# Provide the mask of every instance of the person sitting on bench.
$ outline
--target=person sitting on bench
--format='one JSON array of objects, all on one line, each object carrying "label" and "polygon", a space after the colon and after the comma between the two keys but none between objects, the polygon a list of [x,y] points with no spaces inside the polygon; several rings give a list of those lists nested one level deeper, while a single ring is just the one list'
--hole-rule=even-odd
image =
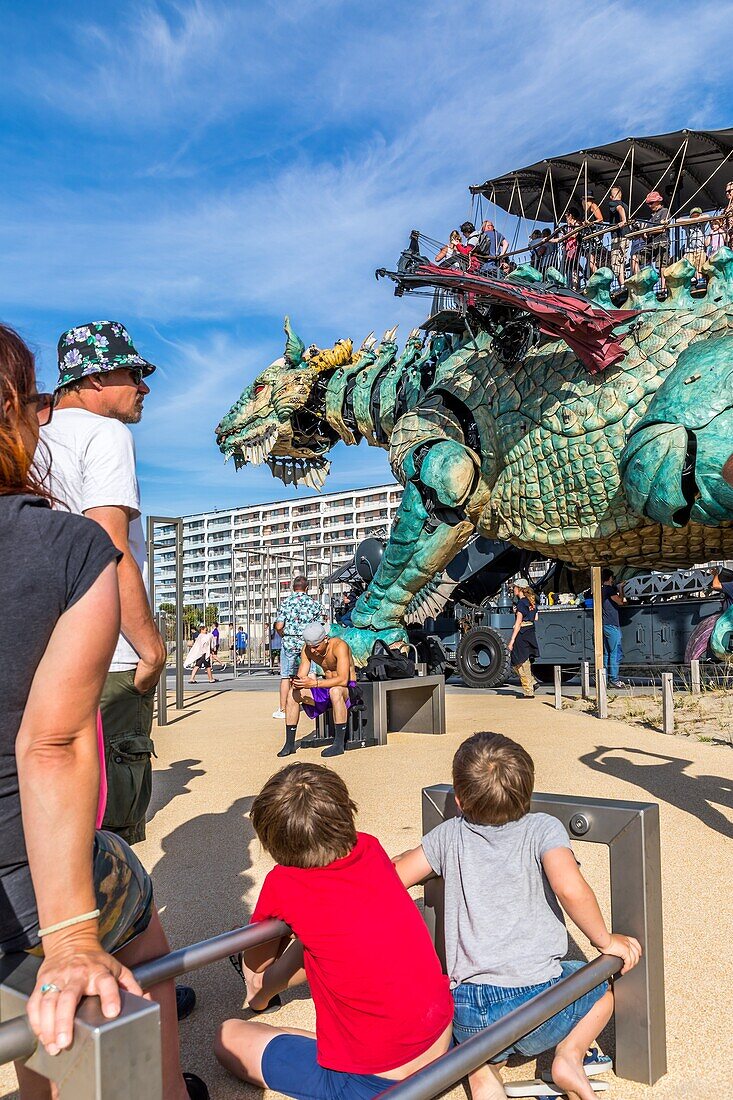
[{"label": "person sitting on bench", "polygon": [[[321,756],[328,757],[344,753],[347,724],[348,710],[351,705],[350,689],[356,686],[356,674],[353,656],[347,643],[342,639],[329,636],[327,628],[319,621],[308,625],[304,630],[304,644],[297,674],[292,680],[286,706],[286,741],[278,756],[287,757],[296,751],[295,740],[301,704],[309,718],[316,718],[332,707],[335,730],[334,743],[322,751]],[[319,665],[325,675],[319,678],[312,671],[312,665]]]}]

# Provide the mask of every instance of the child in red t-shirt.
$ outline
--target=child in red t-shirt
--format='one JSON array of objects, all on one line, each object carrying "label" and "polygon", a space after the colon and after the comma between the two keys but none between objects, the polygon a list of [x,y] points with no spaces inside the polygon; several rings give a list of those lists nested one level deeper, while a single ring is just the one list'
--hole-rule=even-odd
[{"label": "child in red t-shirt", "polygon": [[296,763],[283,768],[268,781],[252,806],[251,818],[257,837],[278,863],[266,877],[251,922],[277,917],[287,923],[296,936],[247,950],[242,961],[251,1009],[262,1013],[287,986],[308,979],[316,1010],[316,1035],[254,1021],[228,1020],[222,1025],[216,1043],[216,1056],[235,1076],[300,1100],[367,1100],[446,1052],[451,1040],[453,1000],[423,920],[379,842],[368,834],[355,832],[355,806],[341,777],[322,765]]}]

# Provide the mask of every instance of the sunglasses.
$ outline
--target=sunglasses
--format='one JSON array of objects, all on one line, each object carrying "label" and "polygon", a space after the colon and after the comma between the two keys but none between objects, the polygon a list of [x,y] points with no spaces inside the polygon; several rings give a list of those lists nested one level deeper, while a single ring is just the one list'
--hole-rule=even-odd
[{"label": "sunglasses", "polygon": [[37,414],[39,426],[45,426],[50,423],[53,414],[54,404],[54,394],[47,392],[40,392],[31,395],[25,398],[25,405],[34,405]]}]

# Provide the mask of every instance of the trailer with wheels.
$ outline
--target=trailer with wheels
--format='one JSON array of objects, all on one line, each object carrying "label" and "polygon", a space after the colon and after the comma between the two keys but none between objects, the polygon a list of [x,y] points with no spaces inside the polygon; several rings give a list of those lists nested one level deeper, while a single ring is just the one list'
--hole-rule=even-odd
[{"label": "trailer with wheels", "polygon": [[[477,536],[455,557],[424,598],[419,618],[408,626],[409,639],[429,674],[459,675],[470,688],[494,688],[506,683],[512,673],[508,647],[514,622],[508,581],[519,572],[525,572],[536,556],[503,542]],[[687,663],[690,640],[724,607],[720,597],[705,595],[713,574],[702,568],[673,572],[644,574],[626,583],[625,593],[635,601],[619,609],[623,654],[622,669],[659,670]],[[539,656],[532,669],[541,682],[552,683],[555,665],[560,665],[564,681],[577,675],[581,661],[594,659],[592,608],[581,605],[539,607],[536,622]],[[384,543],[370,538],[358,546],[353,562],[334,575],[332,580],[367,583],[376,574]],[[551,562],[547,577],[559,566]],[[436,611],[430,614],[431,600]]]}]

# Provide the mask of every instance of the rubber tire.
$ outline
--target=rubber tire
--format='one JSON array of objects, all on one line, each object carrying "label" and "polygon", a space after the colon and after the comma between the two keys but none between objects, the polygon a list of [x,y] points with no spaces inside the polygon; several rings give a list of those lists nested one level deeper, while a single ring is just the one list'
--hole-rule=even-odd
[{"label": "rubber tire", "polygon": [[[499,632],[488,626],[471,629],[461,640],[457,653],[457,670],[466,686],[473,688],[491,688],[505,684],[510,674],[511,661],[506,642]],[[490,662],[485,668],[477,664],[475,657],[479,649],[489,650]]]},{"label": "rubber tire", "polygon": [[[535,679],[544,684],[551,685],[554,683],[554,665],[544,663],[533,663],[532,670]],[[561,682],[566,683],[579,676],[579,671],[571,667],[561,669]]]}]

